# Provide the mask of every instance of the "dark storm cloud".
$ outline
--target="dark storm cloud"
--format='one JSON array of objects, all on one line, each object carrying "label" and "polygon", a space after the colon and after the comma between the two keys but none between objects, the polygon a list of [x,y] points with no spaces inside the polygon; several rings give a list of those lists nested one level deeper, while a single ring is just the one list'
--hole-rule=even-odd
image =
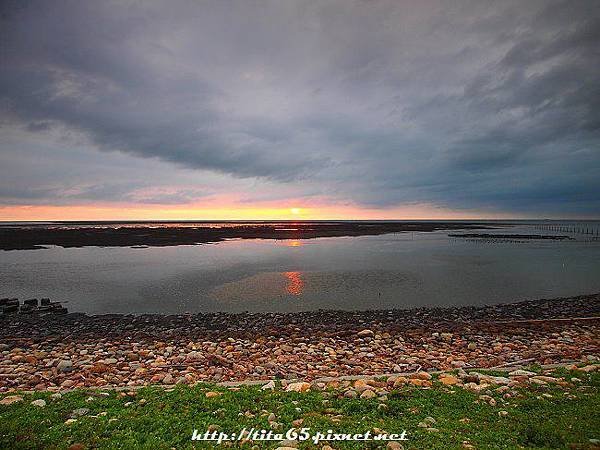
[{"label": "dark storm cloud", "polygon": [[[221,173],[223,179],[255,178],[280,185],[297,196],[325,196],[370,206],[386,207],[417,202],[458,209],[565,214],[599,214],[600,199],[600,4],[595,1],[481,1],[259,2],[2,2],[0,96],[3,129],[26,133],[74,136],[91,153],[103,150],[106,159],[116,158],[115,152],[172,163],[163,170],[177,174],[182,168]],[[37,196],[65,201],[125,199],[161,203],[183,202],[204,196],[205,186],[159,190],[144,197],[131,197],[129,193],[148,186],[138,178],[125,188],[115,180],[95,181],[74,190],[60,186],[61,172],[52,162],[52,149],[45,149],[46,164],[56,179],[11,191],[0,184],[2,198],[25,201]],[[34,151],[0,141],[2,154]],[[274,192],[258,187],[254,198],[272,198]],[[155,185],[160,183],[155,171],[148,176]],[[252,201],[253,192],[243,192],[243,199]]]}]

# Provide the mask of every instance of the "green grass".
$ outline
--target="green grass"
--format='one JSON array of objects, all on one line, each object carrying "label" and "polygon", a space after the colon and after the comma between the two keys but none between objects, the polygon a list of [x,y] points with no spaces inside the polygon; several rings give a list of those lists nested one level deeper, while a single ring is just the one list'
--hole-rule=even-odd
[{"label": "green grass", "polygon": [[[218,425],[221,431],[234,432],[245,427],[271,429],[267,416],[273,412],[281,426],[278,431],[285,433],[295,419],[303,419],[302,427],[310,427],[311,431],[325,431],[360,433],[377,428],[392,433],[399,433],[406,429],[409,440],[403,443],[404,448],[439,449],[461,448],[464,440],[479,449],[528,448],[568,448],[572,444],[579,444],[578,448],[593,448],[590,439],[600,439],[600,374],[569,373],[563,370],[556,373],[561,376],[582,378],[582,382],[568,389],[549,386],[521,389],[518,396],[503,403],[501,394],[491,391],[498,404],[493,407],[478,399],[478,395],[459,388],[449,388],[439,385],[427,390],[409,387],[389,392],[387,400],[341,398],[338,391],[290,393],[279,390],[264,392],[257,387],[245,387],[235,390],[207,385],[179,386],[170,392],[160,388],[143,388],[134,397],[111,391],[107,397],[95,396],[92,401],[87,401],[91,391],[75,391],[67,393],[57,400],[52,400],[49,393],[26,394],[24,401],[8,406],[0,406],[0,449],[67,448],[74,443],[84,444],[86,448],[132,449],[210,448],[216,445],[206,442],[192,442],[190,438],[194,429],[204,432],[211,425]],[[322,442],[318,447],[304,441],[299,448],[320,448],[327,443],[334,448],[385,448],[381,443],[347,442]],[[65,424],[72,411],[78,408],[87,408],[91,411],[71,425]],[[417,426],[428,416],[435,418],[438,432],[431,432]],[[244,444],[243,448],[276,448],[277,442]],[[44,399],[48,404],[42,408],[30,405],[33,399]],[[210,390],[220,391],[223,395],[208,399],[204,394]],[[509,411],[508,417],[498,417],[501,410]]]}]

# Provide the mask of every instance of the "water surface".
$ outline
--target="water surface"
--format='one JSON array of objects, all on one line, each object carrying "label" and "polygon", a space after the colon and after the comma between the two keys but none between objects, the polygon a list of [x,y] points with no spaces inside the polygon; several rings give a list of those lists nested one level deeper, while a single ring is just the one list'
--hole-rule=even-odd
[{"label": "water surface", "polygon": [[[349,309],[402,308],[423,306],[477,305],[546,297],[566,296],[600,292],[600,242],[591,236],[577,236],[575,241],[495,242],[449,238],[447,230],[430,233],[404,233],[375,236],[276,241],[272,240],[234,240],[210,245],[147,248],[83,248],[12,251],[0,252],[0,295],[21,298],[46,297],[65,302],[69,310],[91,313],[171,313],[217,311],[294,311],[324,309]],[[521,225],[515,228],[495,230],[499,233],[541,232],[533,227]]]}]

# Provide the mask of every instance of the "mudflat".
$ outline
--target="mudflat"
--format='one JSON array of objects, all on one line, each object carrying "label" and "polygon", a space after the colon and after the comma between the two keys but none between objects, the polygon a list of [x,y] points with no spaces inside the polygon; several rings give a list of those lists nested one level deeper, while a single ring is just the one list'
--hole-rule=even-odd
[{"label": "mudflat", "polygon": [[482,223],[468,222],[364,222],[293,222],[228,224],[228,226],[210,226],[206,225],[188,226],[165,225],[160,223],[135,226],[108,224],[113,226],[102,226],[98,223],[90,222],[76,227],[64,226],[0,226],[0,250],[10,250],[41,249],[48,245],[66,247],[100,246],[104,247],[193,245],[218,242],[228,239],[305,239],[323,237],[335,237],[373,235],[411,231],[428,232],[439,230],[457,230],[489,228]]}]

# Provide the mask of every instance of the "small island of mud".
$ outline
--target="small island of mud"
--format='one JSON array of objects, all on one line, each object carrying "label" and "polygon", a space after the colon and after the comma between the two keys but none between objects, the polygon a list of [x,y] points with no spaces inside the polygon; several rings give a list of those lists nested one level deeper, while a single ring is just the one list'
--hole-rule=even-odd
[{"label": "small island of mud", "polygon": [[401,232],[430,232],[438,230],[464,230],[490,228],[480,223],[452,222],[328,222],[224,223],[220,225],[199,223],[195,226],[180,224],[158,223],[139,224],[86,222],[78,224],[69,223],[46,225],[18,226],[0,226],[0,250],[42,249],[46,246],[75,247],[93,246],[108,247],[129,247],[193,245],[219,242],[229,239],[304,239],[324,237],[334,237],[376,235]]}]

